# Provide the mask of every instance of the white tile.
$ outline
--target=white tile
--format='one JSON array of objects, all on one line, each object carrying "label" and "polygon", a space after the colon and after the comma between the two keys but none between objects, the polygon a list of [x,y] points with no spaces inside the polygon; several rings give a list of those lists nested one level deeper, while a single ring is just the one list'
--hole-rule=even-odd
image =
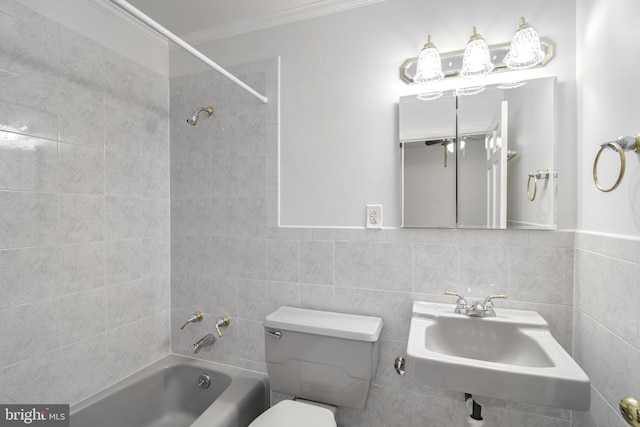
[{"label": "white tile", "polygon": [[[171,201],[171,224],[174,235],[217,235],[216,229],[212,223],[215,219],[222,221],[222,219],[214,217],[214,213],[220,215],[219,209],[213,209],[212,205],[213,201],[205,198],[185,198]],[[231,221],[237,215],[234,208],[229,212],[230,218]],[[221,208],[218,203],[218,208]]]},{"label": "white tile", "polygon": [[332,285],[334,281],[334,241],[302,240],[300,243],[300,282],[309,284]]},{"label": "white tile", "polygon": [[104,288],[97,289],[68,295],[61,298],[61,344],[64,346],[105,332],[106,328],[106,294]]},{"label": "white tile", "polygon": [[46,80],[55,82],[59,65],[59,48],[56,37],[58,28],[56,24],[25,8],[13,16],[4,13],[0,14],[0,26],[3,30],[3,49],[4,53],[0,61],[0,68],[16,75],[25,76],[32,80]]},{"label": "white tile", "polygon": [[267,190],[267,160],[266,156],[258,156],[254,154],[243,157],[237,157],[234,166],[237,176],[237,185],[235,197],[251,197],[258,198],[265,197]]},{"label": "white tile", "polygon": [[187,237],[176,236],[171,239],[171,258],[172,272],[179,273],[184,273],[210,275],[212,262],[210,257],[212,252],[211,249],[211,239],[208,237],[193,236]]},{"label": "white tile", "polygon": [[[58,132],[58,122],[57,85],[55,80],[32,80],[3,71],[0,71],[0,119],[0,130],[20,133],[55,140]],[[35,110],[34,105],[40,107]]]},{"label": "white tile", "polygon": [[0,191],[0,248],[5,248],[29,246],[36,246],[56,243],[58,238],[58,200],[56,196],[51,194],[8,192]]},{"label": "white tile", "polygon": [[59,195],[60,214],[59,219],[60,241],[63,243],[80,243],[100,241],[104,239],[105,222],[104,213],[105,211],[104,198],[101,196],[79,195]]},{"label": "white tile", "polygon": [[300,290],[300,307],[302,308],[326,311],[334,311],[334,286],[300,284],[299,288]]},{"label": "white tile", "polygon": [[238,276],[242,278],[253,279],[267,279],[267,241],[264,239],[240,239],[237,241],[238,267]]},{"label": "white tile", "polygon": [[106,284],[110,285],[135,280],[141,278],[141,260],[140,251],[141,245],[139,240],[122,240],[120,241],[110,241],[106,243]]},{"label": "white tile", "polygon": [[107,239],[114,239],[135,238],[142,237],[142,213],[143,207],[141,203],[141,199],[133,197],[105,197],[105,231]]},{"label": "white tile", "polygon": [[160,237],[169,236],[170,232],[170,204],[168,199],[144,198],[138,201],[140,209],[140,228],[139,235],[146,238],[153,237]]},{"label": "white tile", "polygon": [[150,158],[142,157],[140,160],[140,173],[141,177],[140,184],[140,195],[143,197],[168,198],[170,185],[169,163],[162,160],[155,160]]},{"label": "white tile", "polygon": [[342,286],[350,286],[371,287],[372,263],[372,247],[371,243],[363,242],[335,242],[335,284]]},{"label": "white tile", "polygon": [[297,240],[287,240],[273,239],[267,241],[268,255],[268,279],[272,281],[291,282],[298,282],[300,278],[300,242]]},{"label": "white tile", "polygon": [[171,166],[171,195],[173,199],[179,200],[183,198],[206,198],[210,196],[211,190],[211,178],[212,170],[211,161],[204,159],[199,159],[186,162],[174,162]]},{"label": "white tile", "polygon": [[70,345],[63,348],[63,386],[64,394],[67,395],[76,392],[85,388],[90,384],[106,382],[109,372],[109,352],[113,350],[111,343],[108,341],[104,335],[99,335]]},{"label": "white tile", "polygon": [[0,132],[0,189],[48,192],[56,191],[58,165],[57,158],[57,143],[53,141],[6,132]]},{"label": "white tile", "polygon": [[3,388],[5,392],[3,398],[3,404],[40,404],[44,402],[52,404],[63,403],[62,374],[62,351],[58,349],[6,368],[2,374]]},{"label": "white tile", "polygon": [[74,144],[60,143],[60,180],[59,187],[61,192],[65,193],[100,194],[104,194],[104,151],[102,147],[96,148],[92,148]]},{"label": "white tile", "polygon": [[66,32],[66,36],[74,42],[62,40],[60,44],[61,48],[61,75],[59,80],[60,106],[60,140],[76,143],[102,149],[104,145],[104,49],[100,45],[85,38],[80,39],[78,33],[71,36]]},{"label": "white tile", "polygon": [[236,277],[238,274],[238,239],[221,237],[223,238],[213,237],[211,241],[210,271],[212,275],[225,277]]},{"label": "white tile", "polygon": [[142,278],[168,274],[170,271],[170,240],[168,235],[159,237],[141,239],[140,244],[141,276]]},{"label": "white tile", "polygon": [[413,247],[411,244],[399,243],[373,243],[372,248],[372,287],[378,289],[408,292],[412,291],[412,285]]},{"label": "white tile", "polygon": [[252,361],[260,362],[264,361],[264,342],[265,336],[261,321],[238,319],[238,357]]},{"label": "white tile", "polygon": [[457,245],[435,245],[415,244],[413,254],[413,291],[420,293],[428,293],[442,295],[446,291],[458,291],[458,264],[459,250]]},{"label": "white tile", "polygon": [[267,302],[269,293],[268,282],[263,280],[238,279],[237,283],[238,289],[238,316],[245,319],[251,320],[262,321],[269,313],[267,310]]},{"label": "white tile", "polygon": [[506,294],[509,285],[508,280],[507,253],[507,248],[498,246],[463,246],[459,247],[459,255],[458,264],[460,269],[458,274],[459,288],[463,290],[462,294],[478,298],[483,298],[488,295],[493,294]]},{"label": "white tile", "polygon": [[59,251],[53,247],[43,247],[41,248],[31,248],[0,251],[0,290],[3,296],[0,302],[0,308],[48,299],[60,295],[59,277],[61,260]]},{"label": "white tile", "polygon": [[134,197],[140,195],[140,155],[127,153],[106,151],[105,156],[105,194],[109,196],[125,196]]},{"label": "white tile", "polygon": [[238,237],[266,237],[267,231],[267,204],[265,198],[239,198],[237,204],[237,215]]},{"label": "white tile", "polygon": [[29,304],[5,308],[0,311],[0,338],[3,342],[2,351],[2,362],[5,367],[48,352],[60,347],[60,301],[54,298]]},{"label": "white tile", "polygon": [[62,245],[60,253],[61,258],[60,275],[59,279],[62,294],[69,294],[93,289],[101,287],[105,285],[106,254],[104,241],[86,244],[70,245]]},{"label": "white tile", "polygon": [[510,300],[556,304],[562,304],[565,296],[565,250],[561,248],[519,247],[509,248],[507,255],[508,271],[508,288],[506,292]]},{"label": "white tile", "polygon": [[210,199],[209,213],[208,217],[209,223],[206,229],[214,236],[224,236],[226,237],[237,236],[238,223],[237,212],[237,207],[238,203],[237,199],[229,198]]},{"label": "white tile", "polygon": [[267,287],[268,291],[267,295],[266,308],[267,313],[273,312],[282,306],[300,307],[300,286],[296,283],[290,283],[269,281]]}]

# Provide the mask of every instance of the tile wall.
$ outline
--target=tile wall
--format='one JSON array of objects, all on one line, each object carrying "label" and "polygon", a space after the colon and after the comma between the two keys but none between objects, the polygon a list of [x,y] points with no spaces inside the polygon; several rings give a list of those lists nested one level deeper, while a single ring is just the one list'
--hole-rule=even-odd
[{"label": "tile wall", "polygon": [[[441,294],[448,289],[481,298],[491,293],[507,293],[511,299],[496,306],[538,310],[550,323],[555,337],[571,352],[572,334],[574,233],[524,231],[311,229],[277,228],[277,87],[278,63],[276,59],[229,68],[234,73],[271,99],[265,106],[213,72],[171,78],[171,107],[172,351],[193,356],[191,343],[211,331],[217,317],[227,313],[233,322],[216,344],[201,351],[198,357],[265,372],[262,319],[281,305],[381,316],[384,321],[380,365],[366,410],[342,410],[338,413],[341,427],[424,426],[466,426],[466,411],[462,394],[420,387],[397,375],[392,366],[395,357],[405,352],[412,300],[450,301]],[[570,412],[500,401],[495,408],[486,408],[485,415],[492,426],[532,425],[569,427]],[[192,110],[212,104],[216,112],[193,127],[185,123]],[[180,331],[179,326],[195,309],[205,313],[205,320]]]},{"label": "tile wall", "polygon": [[0,207],[0,401],[6,403],[40,403],[75,402],[169,352],[170,257],[169,158],[169,80],[9,0],[0,0]]},{"label": "tile wall", "polygon": [[618,403],[625,396],[640,398],[640,327],[640,242],[636,240],[607,237],[583,233],[576,233],[575,273],[574,356],[592,381],[592,409],[586,413],[575,413],[574,427],[623,427],[627,426],[619,414]]}]

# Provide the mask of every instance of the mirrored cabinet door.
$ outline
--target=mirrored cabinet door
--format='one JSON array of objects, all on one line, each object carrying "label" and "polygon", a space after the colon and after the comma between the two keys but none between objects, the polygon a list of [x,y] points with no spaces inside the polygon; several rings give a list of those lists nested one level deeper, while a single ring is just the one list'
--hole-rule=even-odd
[{"label": "mirrored cabinet door", "polygon": [[415,97],[400,104],[400,126],[401,132],[403,197],[402,218],[404,227],[432,227],[451,228],[456,226],[456,97],[446,96],[429,102],[432,108],[424,110],[424,102]]},{"label": "mirrored cabinet door", "polygon": [[[556,189],[557,185],[556,152],[556,120],[555,77],[528,80],[518,87],[508,89],[497,85],[487,87],[472,95],[448,94],[434,100],[422,100],[415,96],[402,97],[399,104],[400,144],[402,151],[402,214],[404,227],[469,228],[511,228],[552,229],[556,227]],[[546,172],[544,179],[531,179],[532,174],[540,175],[540,171]]]}]

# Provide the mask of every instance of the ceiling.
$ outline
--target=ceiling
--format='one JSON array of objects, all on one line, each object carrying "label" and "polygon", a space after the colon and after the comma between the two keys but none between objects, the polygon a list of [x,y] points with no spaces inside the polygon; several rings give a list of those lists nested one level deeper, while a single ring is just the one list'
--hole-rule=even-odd
[{"label": "ceiling", "polygon": [[190,43],[199,43],[257,30],[286,24],[375,3],[384,0],[128,0],[131,4],[174,33]]}]

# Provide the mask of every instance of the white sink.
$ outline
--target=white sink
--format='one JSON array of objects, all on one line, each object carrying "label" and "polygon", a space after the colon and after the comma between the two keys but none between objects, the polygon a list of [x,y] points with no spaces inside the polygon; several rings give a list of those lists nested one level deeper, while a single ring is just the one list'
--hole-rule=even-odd
[{"label": "white sink", "polygon": [[454,313],[455,305],[414,301],[406,358],[406,372],[420,384],[464,392],[481,396],[582,411],[588,410],[590,405],[590,380],[581,368],[552,336],[546,321],[535,311],[496,308],[497,316],[485,318],[471,317]]}]

